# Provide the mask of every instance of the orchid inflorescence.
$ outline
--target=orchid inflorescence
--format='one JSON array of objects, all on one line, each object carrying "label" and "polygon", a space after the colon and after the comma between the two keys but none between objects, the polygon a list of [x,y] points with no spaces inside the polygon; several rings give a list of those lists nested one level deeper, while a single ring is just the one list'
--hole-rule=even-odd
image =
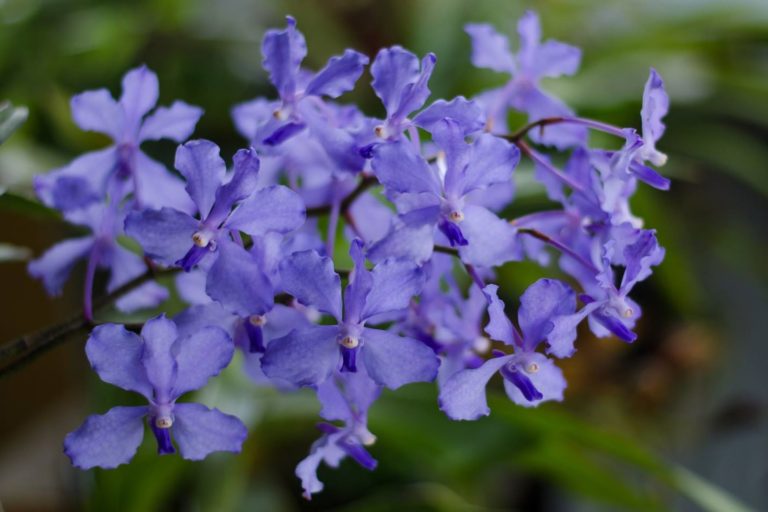
[{"label": "orchid inflorescence", "polygon": [[[96,325],[86,343],[86,355],[103,381],[145,396],[147,406],[117,407],[88,419],[65,439],[65,452],[75,466],[112,468],[131,460],[142,440],[146,421],[162,455],[178,451],[186,459],[201,459],[215,451],[239,452],[248,432],[239,418],[178,398],[201,387],[230,364],[236,348],[242,352],[245,371],[254,382],[287,390],[310,387],[322,405],[321,435],[296,470],[307,498],[324,487],[315,474],[321,461],[335,467],[347,455],[369,470],[377,465],[368,448],[376,439],[367,427],[367,412],[382,391],[417,382],[438,381],[440,409],[454,420],[473,420],[490,413],[484,389],[497,372],[511,401],[527,407],[562,398],[567,384],[555,360],[573,356],[578,325],[586,319],[592,334],[632,342],[641,309],[628,295],[665,257],[654,233],[631,213],[629,202],[640,182],[665,191],[670,183],[649,165],[661,166],[667,158],[654,146],[663,133],[668,100],[661,77],[652,69],[643,94],[640,132],[576,116],[565,104],[540,88],[541,78],[575,74],[582,54],[578,48],[552,40],[542,41],[538,15],[529,11],[518,21],[519,51],[512,53],[508,39],[486,24],[468,24],[473,65],[509,75],[507,83],[470,99],[436,100],[424,108],[430,95],[429,80],[437,61],[432,53],[421,58],[397,45],[380,51],[370,65],[373,89],[387,111],[384,120],[366,116],[355,106],[334,101],[354,88],[370,59],[349,49],[315,73],[301,67],[308,48],[292,17],[283,30],[268,30],[262,42],[263,64],[280,98],[257,99],[233,107],[235,125],[250,145],[236,152],[229,169],[213,141],[189,139],[203,110],[180,101],[153,110],[158,98],[158,78],[144,66],[126,73],[118,102],[105,88],[76,95],[70,105],[78,127],[107,134],[115,143],[36,179],[37,197],[73,223],[87,227],[91,234],[56,244],[28,267],[52,295],[59,293],[75,263],[86,259],[84,314],[93,319],[92,292],[97,269],[109,271],[109,292],[142,275],[180,267],[173,283],[188,308],[171,319],[161,316],[148,320],[138,333],[116,324]],[[526,259],[548,266],[554,250],[560,268],[575,286],[554,278],[535,281],[520,297],[516,323],[507,313],[493,281],[497,266]],[[522,155],[528,157],[555,208],[510,220],[498,216],[514,199],[513,175]],[[115,302],[125,312],[157,307],[169,298],[169,290],[150,279]],[[143,141],[169,138],[179,144],[174,164],[181,178],[141,151]],[[618,137],[618,150],[592,149],[587,144],[590,129]],[[338,268],[335,250],[341,222],[353,268]],[[530,124],[513,133],[506,127],[510,110],[527,114]],[[126,236],[140,244],[143,257],[125,247]],[[563,167],[544,151],[566,154]],[[317,217],[327,217],[321,234]]]}]

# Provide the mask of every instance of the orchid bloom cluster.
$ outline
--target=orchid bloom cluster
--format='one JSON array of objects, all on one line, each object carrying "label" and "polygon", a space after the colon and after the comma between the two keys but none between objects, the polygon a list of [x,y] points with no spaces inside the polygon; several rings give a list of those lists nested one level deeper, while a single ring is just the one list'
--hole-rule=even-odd
[{"label": "orchid bloom cluster", "polygon": [[[39,199],[91,233],[56,245],[28,266],[52,294],[58,294],[78,260],[86,260],[84,313],[92,319],[91,296],[97,269],[108,271],[107,290],[115,290],[142,275],[174,274],[176,291],[189,307],[170,320],[163,315],[147,321],[139,334],[113,323],[96,326],[85,348],[92,367],[104,381],[145,396],[147,406],[117,407],[88,419],[65,439],[65,452],[75,466],[111,468],[130,461],[142,440],[146,421],[162,455],[178,451],[186,459],[200,459],[215,451],[240,451],[247,432],[239,418],[178,398],[199,388],[228,366],[238,348],[246,374],[258,385],[272,385],[286,391],[310,387],[321,404],[320,437],[296,470],[306,498],[323,489],[316,472],[322,461],[334,467],[347,456],[369,470],[378,464],[369,450],[376,437],[368,430],[367,413],[382,391],[417,382],[438,382],[440,409],[454,420],[473,420],[489,413],[485,387],[497,372],[511,401],[526,408],[563,399],[566,382],[556,361],[574,355],[577,327],[585,321],[594,335],[632,342],[641,309],[628,295],[665,257],[654,233],[631,213],[630,200],[640,182],[665,191],[670,183],[654,169],[667,159],[657,148],[669,102],[660,76],[652,69],[643,94],[640,132],[579,117],[541,87],[541,79],[576,73],[581,50],[553,40],[542,41],[537,14],[528,11],[518,23],[518,52],[511,52],[509,39],[487,24],[467,24],[474,65],[500,72],[506,84],[473,97],[428,102],[430,77],[438,61],[432,53],[421,58],[398,45],[381,50],[369,65],[373,90],[384,105],[385,118],[375,119],[336,99],[354,88],[370,59],[349,49],[315,73],[301,66],[308,48],[292,17],[283,29],[266,31],[262,44],[263,64],[278,94],[275,100],[260,98],[233,107],[234,124],[248,142],[227,164],[214,142],[189,139],[203,110],[180,101],[152,111],[158,99],[158,78],[146,66],[127,72],[119,101],[103,88],[74,96],[71,110],[78,127],[107,134],[115,143],[36,179]],[[568,280],[541,279],[531,284],[516,304],[505,305],[493,280],[498,266],[526,259],[547,266],[555,262]],[[514,199],[515,171],[522,157],[528,157],[554,208],[513,219],[499,216]],[[147,279],[115,304],[123,312],[158,307],[170,296],[167,288]],[[168,138],[177,143],[174,174],[141,151],[141,142]],[[616,136],[618,149],[596,149],[587,144],[590,129]],[[510,134],[506,120],[511,110],[527,115],[530,124]],[[141,256],[124,245],[130,237],[144,250]],[[337,246],[345,239],[349,256]]]}]

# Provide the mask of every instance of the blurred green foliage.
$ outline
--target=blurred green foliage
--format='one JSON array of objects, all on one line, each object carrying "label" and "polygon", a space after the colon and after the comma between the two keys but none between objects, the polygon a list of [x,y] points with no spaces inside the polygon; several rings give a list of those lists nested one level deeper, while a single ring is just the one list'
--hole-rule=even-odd
[{"label": "blurred green foliage", "polygon": [[[673,103],[661,149],[671,156],[663,172],[675,180],[669,194],[641,188],[633,204],[637,214],[658,231],[668,257],[651,280],[637,289],[644,312],[638,343],[632,348],[583,336],[578,357],[563,364],[570,383],[566,403],[530,410],[514,407],[494,388],[491,417],[475,423],[451,423],[437,410],[434,387],[418,386],[385,396],[373,409],[370,428],[380,438],[372,450],[381,465],[372,475],[346,460],[338,470],[321,470],[327,489],[310,504],[302,502],[292,468],[306,453],[316,433],[312,427],[318,407],[308,393],[289,395],[254,389],[233,367],[201,399],[247,418],[252,428],[243,456],[220,455],[201,463],[184,463],[176,457],[157,458],[148,439],[133,464],[111,471],[78,472],[69,499],[92,510],[437,510],[741,510],[730,492],[759,509],[768,507],[764,480],[741,477],[729,469],[738,466],[747,474],[765,475],[768,467],[757,446],[767,433],[764,420],[747,432],[737,420],[723,420],[749,439],[741,444],[715,430],[715,421],[734,400],[757,400],[758,415],[765,413],[764,397],[752,395],[765,384],[761,363],[767,355],[759,333],[765,327],[768,172],[768,11],[763,0],[653,0],[602,2],[596,0],[527,2],[439,0],[290,0],[266,2],[244,0],[0,0],[0,97],[29,107],[29,120],[0,149],[0,187],[11,191],[0,196],[0,215],[12,221],[21,215],[65,231],[49,212],[31,202],[31,177],[106,143],[102,136],[77,130],[69,115],[68,98],[81,90],[106,87],[117,94],[122,73],[143,62],[160,75],[162,105],[179,98],[207,110],[194,136],[216,140],[226,156],[242,145],[228,115],[232,105],[259,95],[274,96],[260,65],[260,38],[267,27],[281,25],[284,14],[295,15],[309,42],[308,67],[319,68],[328,57],[352,46],[373,56],[378,47],[399,43],[418,53],[435,51],[439,62],[431,83],[434,98],[473,94],[504,82],[501,76],[471,67],[463,23],[483,20],[512,35],[516,18],[529,6],[540,11],[546,36],[576,44],[585,50],[580,74],[544,84],[582,114],[621,125],[638,126],[641,90],[651,64],[664,75]],[[535,278],[558,273],[532,264],[512,264],[501,269],[500,281],[509,306]],[[551,206],[524,166],[517,175],[518,197],[508,212],[511,217]],[[90,377],[97,412],[131,399]],[[357,102],[371,115],[382,111],[364,76],[357,90],[342,99]],[[170,164],[174,147],[164,142],[147,144],[148,153]],[[17,111],[0,110],[0,142]],[[688,465],[728,491],[721,491],[676,465]],[[29,242],[14,231],[8,241],[20,246]]]}]

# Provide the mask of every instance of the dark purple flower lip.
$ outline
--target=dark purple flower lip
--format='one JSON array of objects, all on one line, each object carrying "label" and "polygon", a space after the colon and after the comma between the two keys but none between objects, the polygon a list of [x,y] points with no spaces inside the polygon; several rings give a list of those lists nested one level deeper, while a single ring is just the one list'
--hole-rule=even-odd
[{"label": "dark purple flower lip", "polygon": [[464,236],[459,226],[453,221],[444,219],[439,222],[438,227],[448,239],[451,247],[461,246],[465,246],[469,243]]},{"label": "dark purple flower lip", "polygon": [[530,379],[519,370],[518,365],[513,362],[510,362],[502,367],[500,371],[503,377],[518,388],[528,402],[532,402],[543,399],[543,395],[534,385]]},{"label": "dark purple flower lip", "polygon": [[170,417],[160,416],[158,417],[150,417],[150,426],[157,442],[158,450],[158,455],[175,454],[175,449],[171,441],[170,430],[173,422]]}]

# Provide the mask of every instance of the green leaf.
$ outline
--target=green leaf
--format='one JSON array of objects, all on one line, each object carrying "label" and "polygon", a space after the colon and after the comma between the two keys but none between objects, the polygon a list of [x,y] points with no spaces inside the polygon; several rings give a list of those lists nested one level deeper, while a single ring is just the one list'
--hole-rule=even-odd
[{"label": "green leaf", "polygon": [[8,101],[0,103],[0,145],[28,118],[28,109],[25,107],[15,107]]},{"label": "green leaf", "polygon": [[672,485],[675,487],[683,494],[687,496],[704,510],[710,512],[750,512],[752,509],[742,504],[727,492],[711,484],[695,474],[682,467],[677,467],[673,469]]},{"label": "green leaf", "polygon": [[15,193],[8,192],[0,193],[0,210],[4,210],[25,215],[26,216],[35,217],[52,220],[61,220],[60,214],[57,211],[38,202]]}]

